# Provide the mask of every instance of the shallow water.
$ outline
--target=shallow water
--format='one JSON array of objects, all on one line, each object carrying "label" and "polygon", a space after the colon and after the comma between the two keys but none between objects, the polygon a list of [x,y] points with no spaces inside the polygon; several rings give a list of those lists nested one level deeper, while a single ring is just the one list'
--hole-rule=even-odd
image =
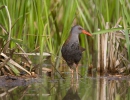
[{"label": "shallow water", "polygon": [[23,85],[19,86],[10,87],[6,86],[4,87],[2,86],[0,90],[0,100],[129,100],[130,98],[130,90],[129,77],[122,78],[118,76],[110,77],[101,77],[97,75],[95,76],[97,77],[87,76],[85,78],[81,78],[77,81],[75,78],[73,79],[70,78],[70,74],[69,73],[66,77],[66,79],[52,79],[45,75],[39,77],[36,82],[33,82],[28,85],[29,84],[22,86]]}]

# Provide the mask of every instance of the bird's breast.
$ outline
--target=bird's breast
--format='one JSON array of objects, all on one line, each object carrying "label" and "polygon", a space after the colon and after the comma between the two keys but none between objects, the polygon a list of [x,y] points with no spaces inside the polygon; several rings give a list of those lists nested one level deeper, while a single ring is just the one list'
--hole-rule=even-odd
[{"label": "bird's breast", "polygon": [[79,48],[79,43],[77,42],[70,42],[72,43],[68,43],[66,46],[67,49],[70,50],[78,50]]},{"label": "bird's breast", "polygon": [[80,51],[79,43],[78,42],[74,42],[72,43],[68,43],[62,47],[62,51],[61,49],[63,55],[68,55],[73,54],[77,52],[81,52]]}]

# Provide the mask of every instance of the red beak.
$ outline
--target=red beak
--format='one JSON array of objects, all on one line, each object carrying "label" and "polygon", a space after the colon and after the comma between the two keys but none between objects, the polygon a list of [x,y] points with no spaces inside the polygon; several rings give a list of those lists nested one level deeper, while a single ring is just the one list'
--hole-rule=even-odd
[{"label": "red beak", "polygon": [[81,30],[83,31],[81,32],[90,36],[92,36],[92,34],[91,34],[85,30]]}]

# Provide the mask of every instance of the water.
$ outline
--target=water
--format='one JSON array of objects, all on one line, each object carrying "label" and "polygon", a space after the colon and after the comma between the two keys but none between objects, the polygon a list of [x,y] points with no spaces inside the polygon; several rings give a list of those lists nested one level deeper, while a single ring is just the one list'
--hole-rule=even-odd
[{"label": "water", "polygon": [[17,86],[9,87],[10,86],[1,87],[0,92],[0,100],[130,100],[130,87],[129,76],[127,77],[123,77],[117,76],[111,77],[113,76],[105,77],[96,75],[95,77],[89,76],[84,77],[86,78],[81,78],[77,81],[76,79],[71,79],[70,74],[68,74],[65,79],[59,78],[61,79],[52,79],[45,75],[39,77],[36,81],[29,84]]}]

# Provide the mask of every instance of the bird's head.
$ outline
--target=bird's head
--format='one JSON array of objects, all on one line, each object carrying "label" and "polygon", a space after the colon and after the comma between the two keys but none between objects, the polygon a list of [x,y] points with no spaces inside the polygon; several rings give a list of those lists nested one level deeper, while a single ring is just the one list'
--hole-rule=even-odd
[{"label": "bird's head", "polygon": [[92,36],[90,33],[85,30],[79,25],[76,25],[71,28],[71,33],[74,34],[78,34],[82,33],[86,34],[90,36]]}]

